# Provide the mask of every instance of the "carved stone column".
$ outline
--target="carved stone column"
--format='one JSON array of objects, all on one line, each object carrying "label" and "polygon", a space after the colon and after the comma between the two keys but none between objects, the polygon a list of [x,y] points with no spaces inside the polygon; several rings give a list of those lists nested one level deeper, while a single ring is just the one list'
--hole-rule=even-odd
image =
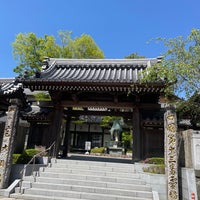
[{"label": "carved stone column", "polygon": [[20,101],[16,99],[12,99],[11,102],[11,106],[9,106],[7,115],[7,119],[4,131],[3,139],[1,147],[0,160],[0,184],[1,182],[0,188],[6,188],[8,185],[10,174],[12,163],[12,156],[14,149],[14,144],[16,133],[18,123],[19,119],[19,107]]},{"label": "carved stone column", "polygon": [[165,137],[165,170],[167,182],[167,199],[170,200],[178,200],[179,198],[178,185],[178,164],[177,145],[177,119],[175,110],[173,106],[171,105],[166,105],[166,111],[164,115],[164,119]]},{"label": "carved stone column", "polygon": [[133,146],[132,161],[137,161],[141,159],[141,147],[140,143],[141,145],[140,136],[140,115],[138,107],[135,107],[133,111]]}]

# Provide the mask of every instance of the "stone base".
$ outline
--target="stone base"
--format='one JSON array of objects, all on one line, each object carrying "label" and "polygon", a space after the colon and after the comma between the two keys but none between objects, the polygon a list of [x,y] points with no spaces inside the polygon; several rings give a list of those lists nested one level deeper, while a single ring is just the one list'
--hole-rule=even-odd
[{"label": "stone base", "polygon": [[123,152],[123,148],[119,147],[109,147],[108,149],[108,153],[112,155],[117,155],[121,156]]}]

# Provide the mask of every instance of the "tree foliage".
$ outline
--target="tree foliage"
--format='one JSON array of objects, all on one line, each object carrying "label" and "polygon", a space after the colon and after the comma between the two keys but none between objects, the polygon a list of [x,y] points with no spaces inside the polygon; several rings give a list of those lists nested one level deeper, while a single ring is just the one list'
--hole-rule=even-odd
[{"label": "tree foliage", "polygon": [[182,102],[177,104],[177,109],[178,117],[181,119],[189,119],[191,124],[195,129],[200,127],[200,96],[198,92],[194,92],[196,93],[186,101],[182,101]]},{"label": "tree foliage", "polygon": [[31,74],[35,71],[39,70],[42,65],[42,62],[44,58],[44,56],[53,57],[59,57],[59,48],[55,41],[54,37],[45,35],[44,38],[40,37],[38,39],[34,33],[30,33],[26,34],[19,33],[16,37],[16,40],[13,42],[12,47],[13,45],[13,50],[14,58],[18,61],[18,65],[14,68],[14,72],[21,74],[25,71],[28,71],[30,75]]},{"label": "tree foliage", "polygon": [[35,96],[35,100],[38,101],[50,101],[51,99],[50,95],[49,94],[49,93],[44,92],[41,92],[37,93],[33,96]]},{"label": "tree foliage", "polygon": [[135,52],[133,53],[129,54],[131,55],[125,56],[125,59],[136,59],[145,58],[145,56],[141,56],[137,54],[139,53]]},{"label": "tree foliage", "polygon": [[123,131],[122,134],[122,141],[124,145],[124,146],[126,149],[130,149],[131,147],[132,135],[130,131]]},{"label": "tree foliage", "polygon": [[120,120],[123,118],[116,116],[103,116],[101,117],[101,121],[100,125],[103,127],[107,128],[111,128],[114,121],[116,120]]},{"label": "tree foliage", "polygon": [[72,58],[87,58],[91,59],[98,58],[104,58],[104,54],[103,53],[96,44],[93,39],[89,35],[83,34],[82,33],[81,37],[78,37],[74,39],[74,40],[69,43],[70,50],[72,53]]},{"label": "tree foliage", "polygon": [[166,82],[166,86],[165,93],[167,94],[171,94],[173,93],[177,95],[189,97],[196,91],[199,91],[200,87],[200,81],[199,83],[200,75],[200,30],[196,29],[192,29],[189,35],[185,38],[181,36],[174,38],[169,39],[163,38],[159,38],[156,40],[163,42],[163,43],[167,49],[165,53],[163,54],[163,58],[161,62],[152,67],[147,69],[144,75],[143,81],[156,81],[163,80]]},{"label": "tree foliage", "polygon": [[65,58],[105,58],[103,53],[94,41],[90,35],[84,34],[74,39],[71,38],[71,32],[67,31],[59,31],[58,33],[59,39],[58,44],[54,36],[45,35],[44,37],[38,37],[33,33],[26,33],[28,34],[19,33],[16,37],[15,41],[12,43],[14,59],[18,61],[18,65],[14,68],[14,72],[21,74],[28,70],[28,75],[31,75],[41,68],[44,57]]},{"label": "tree foliage", "polygon": [[200,78],[200,30],[196,29],[192,29],[190,33],[187,37],[180,36],[175,38],[168,39],[164,38],[159,38],[156,40],[163,42],[163,43],[167,49],[163,56],[161,62],[150,68],[145,71],[143,81],[147,82],[150,81],[158,81],[160,80],[165,81],[166,85],[165,94],[168,95],[174,94],[182,98],[177,103],[177,110],[179,118],[190,119],[191,125],[194,127],[198,127],[200,123],[200,94],[199,96],[200,84],[199,80]]}]

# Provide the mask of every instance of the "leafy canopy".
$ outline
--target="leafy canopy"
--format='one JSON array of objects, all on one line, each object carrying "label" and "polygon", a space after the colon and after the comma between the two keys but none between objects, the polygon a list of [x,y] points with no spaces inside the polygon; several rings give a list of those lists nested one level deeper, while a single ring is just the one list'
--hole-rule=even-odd
[{"label": "leafy canopy", "polygon": [[18,64],[14,69],[14,73],[15,72],[21,75],[26,71],[28,72],[28,75],[31,75],[41,68],[44,57],[61,58],[104,58],[104,54],[94,41],[91,36],[86,34],[82,34],[81,36],[74,39],[71,38],[71,32],[67,31],[58,31],[59,42],[57,43],[54,36],[45,35],[44,37],[38,37],[33,33],[26,33],[28,34],[19,33],[16,37],[15,41],[12,43],[14,59],[17,60]]},{"label": "leafy canopy", "polygon": [[145,58],[145,56],[141,56],[137,54],[139,53],[135,52],[133,53],[129,54],[131,55],[125,56],[125,59],[138,59]]},{"label": "leafy canopy", "polygon": [[178,104],[176,109],[178,114],[178,117],[181,119],[190,119],[190,122],[193,127],[193,128],[197,129],[198,128],[199,130],[200,124],[200,97],[199,93],[195,92],[195,94],[186,101],[184,101]]},{"label": "leafy canopy", "polygon": [[174,38],[169,39],[163,38],[157,38],[157,40],[163,42],[163,43],[167,49],[165,53],[163,54],[163,58],[161,62],[152,67],[147,69],[144,75],[143,81],[152,81],[165,80],[167,86],[165,92],[167,95],[172,93],[180,96],[189,97],[196,91],[199,91],[200,87],[200,81],[199,83],[200,75],[200,30],[196,29],[192,29],[189,35],[185,38],[181,36]]}]

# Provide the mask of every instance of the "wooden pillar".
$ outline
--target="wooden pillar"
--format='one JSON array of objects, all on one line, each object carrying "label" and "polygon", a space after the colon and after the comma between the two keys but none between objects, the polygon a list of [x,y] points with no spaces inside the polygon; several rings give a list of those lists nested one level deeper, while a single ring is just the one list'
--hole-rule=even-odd
[{"label": "wooden pillar", "polygon": [[61,128],[63,116],[63,109],[60,104],[54,107],[55,109],[53,118],[51,127],[50,132],[50,137],[49,146],[53,144],[55,141],[55,148],[53,154],[53,156],[57,157],[56,156],[58,155],[60,142],[61,136]]},{"label": "wooden pillar", "polygon": [[32,144],[33,139],[34,135],[34,128],[36,124],[35,122],[31,122],[30,125],[28,136],[27,147],[30,148],[34,148]]},{"label": "wooden pillar", "polygon": [[167,199],[170,200],[178,200],[179,198],[178,185],[178,164],[177,145],[177,119],[175,110],[173,106],[171,105],[166,105],[166,111],[164,115],[164,119],[165,137],[165,171],[167,182]]},{"label": "wooden pillar", "polygon": [[132,149],[133,148],[132,159],[133,163],[135,161],[137,161],[141,160],[141,149],[140,132],[140,113],[138,107],[135,107],[133,110],[133,145]]},{"label": "wooden pillar", "polygon": [[68,156],[68,155],[71,138],[70,131],[70,128],[71,117],[68,113],[67,118],[65,130],[65,134],[64,143],[63,155],[61,156],[66,157]]},{"label": "wooden pillar", "polygon": [[11,102],[11,106],[9,106],[7,115],[7,119],[4,131],[3,140],[1,147],[0,160],[0,189],[8,187],[8,184],[11,170],[12,162],[12,156],[14,149],[14,147],[16,132],[19,119],[19,109],[20,101],[17,99],[12,99]]}]

